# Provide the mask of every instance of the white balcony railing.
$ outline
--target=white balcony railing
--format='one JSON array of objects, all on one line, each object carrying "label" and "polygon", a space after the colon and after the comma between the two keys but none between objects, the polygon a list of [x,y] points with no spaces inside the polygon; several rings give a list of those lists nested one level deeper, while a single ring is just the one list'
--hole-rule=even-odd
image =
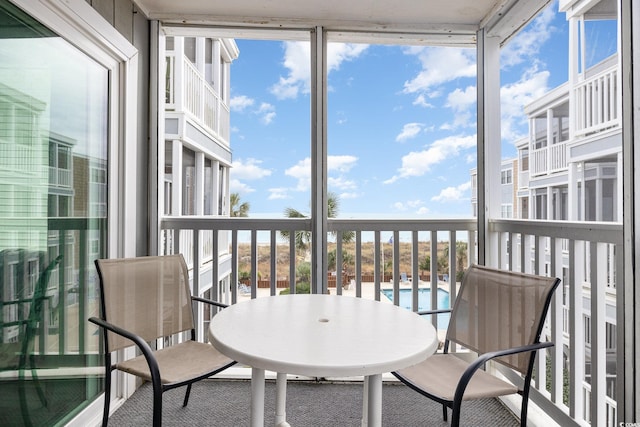
[{"label": "white balcony railing", "polygon": [[565,170],[567,169],[567,142],[561,142],[553,145],[534,150],[532,150],[530,157],[531,172],[532,176],[538,176]]},{"label": "white balcony railing", "polygon": [[615,340],[616,329],[615,306],[615,279],[622,270],[622,257],[623,233],[621,224],[613,223],[551,221],[497,220],[490,223],[491,232],[497,233],[499,267],[563,278],[565,304],[563,304],[563,289],[559,288],[551,307],[548,322],[548,336],[556,345],[536,359],[536,383],[531,395],[533,400],[547,412],[562,416],[566,415],[566,420],[555,419],[561,425],[593,425],[616,426],[615,378],[616,372],[615,348],[608,348]]},{"label": "white balcony railing", "polygon": [[[166,52],[166,83],[165,106],[169,111],[178,111],[183,110],[188,113],[203,126],[228,144],[230,136],[230,114],[229,109],[211,85],[206,80],[204,76],[191,62],[187,57],[183,57],[181,61],[176,58],[174,52]],[[180,73],[175,67],[181,67]]]},{"label": "white balcony railing", "polygon": [[[608,348],[611,334],[615,334],[616,319],[608,317],[614,304],[616,271],[622,271],[622,225],[614,223],[562,222],[515,220],[491,220],[489,239],[498,247],[487,247],[487,253],[498,255],[492,263],[502,268],[561,277],[566,294],[563,301],[563,287],[559,288],[551,308],[544,339],[552,340],[556,345],[536,359],[536,379],[530,398],[547,413],[552,413],[560,425],[612,425],[616,423],[615,378],[615,360],[608,360],[607,355],[616,354]],[[271,272],[275,271],[281,243],[280,231],[288,231],[289,277],[296,277],[295,231],[308,232],[312,229],[310,219],[268,219],[197,217],[166,218],[160,221],[164,253],[179,251],[189,254],[194,276],[199,276],[207,262],[213,271],[212,277],[218,277],[218,263],[204,257],[203,253],[209,253],[231,258],[230,284],[238,281],[238,243],[245,238],[251,246],[249,258],[250,274],[251,297],[257,297],[258,267],[267,263]],[[362,297],[364,271],[373,268],[373,282],[376,298],[380,298],[381,284],[388,280],[380,271],[384,263],[382,247],[392,247],[393,302],[398,303],[401,242],[410,243],[411,277],[419,277],[419,265],[425,254],[418,251],[418,242],[426,240],[439,243],[430,247],[431,271],[437,271],[438,248],[463,246],[468,250],[465,265],[476,260],[476,220],[359,220],[328,219],[328,227],[333,234],[330,240],[339,260],[346,245],[340,237],[343,231],[355,232],[355,245],[348,250],[355,252],[354,262],[356,297]],[[459,252],[451,250],[449,254],[448,277],[456,277]],[[373,241],[373,266],[364,265],[363,248],[365,242]],[[270,294],[275,295],[279,284],[275,274],[270,274],[267,282]],[[442,282],[434,273],[423,285],[435,290]],[[230,302],[235,303],[237,299],[237,286],[229,286]],[[330,292],[342,294],[341,277],[337,274],[335,287]],[[515,382],[522,380],[510,372],[503,372]],[[450,301],[454,301],[456,286],[450,288]],[[263,249],[266,244],[269,254],[265,260]],[[417,288],[419,281],[412,281],[411,288]]]},{"label": "white balcony railing", "polygon": [[575,136],[585,136],[613,127],[620,125],[620,103],[617,66],[614,66],[582,81],[573,89],[575,102],[574,110],[575,118]]}]

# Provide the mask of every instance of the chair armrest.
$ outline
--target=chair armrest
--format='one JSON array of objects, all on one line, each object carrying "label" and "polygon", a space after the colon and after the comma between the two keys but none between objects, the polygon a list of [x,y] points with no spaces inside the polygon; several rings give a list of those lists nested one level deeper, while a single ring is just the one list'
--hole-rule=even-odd
[{"label": "chair armrest", "polygon": [[141,337],[131,332],[96,317],[92,317],[87,320],[93,323],[112,332],[129,339],[138,347],[144,356],[149,367],[154,388],[161,385],[160,373],[159,372],[159,367],[152,350],[148,343]]},{"label": "chair armrest", "polygon": [[541,342],[507,349],[484,353],[478,356],[467,368],[460,379],[454,395],[454,401],[456,400],[461,401],[465,389],[475,372],[489,361],[494,358],[532,351],[536,351],[540,349],[554,346],[554,343],[550,342]]},{"label": "chair armrest", "polygon": [[193,300],[205,303],[223,308],[225,308],[229,306],[226,304],[220,303],[212,300],[194,296],[191,296],[192,300]]},{"label": "chair armrest", "polygon": [[440,309],[436,310],[431,310],[417,311],[416,313],[420,315],[429,315],[434,314],[449,313],[453,310],[451,309]]}]

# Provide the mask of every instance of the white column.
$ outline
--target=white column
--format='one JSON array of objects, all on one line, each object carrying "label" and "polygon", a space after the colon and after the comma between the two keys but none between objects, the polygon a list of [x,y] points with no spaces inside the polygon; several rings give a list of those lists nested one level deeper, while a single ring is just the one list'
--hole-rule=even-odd
[{"label": "white column", "polygon": [[225,166],[222,170],[221,179],[222,181],[221,185],[222,191],[222,198],[221,196],[222,204],[222,214],[228,216],[230,207],[229,204],[229,168]]},{"label": "white column", "polygon": [[184,37],[178,36],[174,36],[174,53],[175,57],[174,72],[174,103],[176,111],[184,111]]},{"label": "white column", "polygon": [[619,152],[617,155],[616,174],[616,180],[614,198],[615,196],[614,205],[615,207],[614,220],[619,222],[623,222],[623,213],[624,209],[623,204],[623,172],[624,168],[623,159],[623,153]]},{"label": "white column", "polygon": [[195,155],[195,207],[194,207],[196,215],[204,215],[204,193],[205,171],[204,165],[205,163],[205,157],[203,152],[196,152]]},{"label": "white column", "polygon": [[196,61],[195,65],[198,71],[204,76],[205,74],[205,39],[202,37],[196,37]]},{"label": "white column", "polygon": [[603,207],[602,194],[603,196],[603,185],[602,168],[598,165],[597,170],[595,190],[595,200],[590,202],[595,204],[596,221],[602,221]]},{"label": "white column", "polygon": [[547,186],[546,191],[546,216],[547,220],[551,220],[556,219],[555,216],[555,212],[553,202],[553,187],[549,186]]},{"label": "white column", "polygon": [[220,48],[221,44],[220,40],[213,40],[212,65],[212,86],[220,95],[221,91],[221,67],[220,58],[221,52]]},{"label": "white column", "polygon": [[172,210],[171,215],[178,216],[182,215],[183,210],[182,201],[183,175],[182,172],[183,168],[182,159],[182,142],[179,140],[174,140],[172,144]]},{"label": "white column", "polygon": [[220,162],[217,160],[212,160],[212,199],[211,197],[212,204],[211,211],[214,215],[218,215],[219,205],[220,189],[219,176],[219,172]]},{"label": "white column", "polygon": [[577,221],[577,184],[576,180],[577,168],[575,161],[568,164],[568,206],[567,219],[570,221]]},{"label": "white column", "polygon": [[553,109],[547,109],[547,116],[546,120],[547,124],[547,132],[546,139],[547,137],[546,152],[546,163],[547,161],[546,173],[550,174],[553,169],[552,147],[553,143]]}]

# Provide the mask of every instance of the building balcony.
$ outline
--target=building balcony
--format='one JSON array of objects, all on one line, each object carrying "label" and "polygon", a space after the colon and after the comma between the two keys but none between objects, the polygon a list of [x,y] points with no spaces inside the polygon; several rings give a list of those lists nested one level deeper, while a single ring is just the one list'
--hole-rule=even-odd
[{"label": "building balcony", "polygon": [[[192,121],[198,124],[205,132],[210,134],[228,148],[230,136],[230,113],[228,105],[223,101],[218,93],[205,78],[205,77],[185,55],[177,55],[172,51],[166,51],[166,68],[165,109],[168,113],[184,114]],[[174,133],[169,130],[173,127],[169,126],[168,133]]]},{"label": "building balcony", "polygon": [[[616,337],[616,282],[622,268],[622,225],[617,223],[555,222],[532,220],[490,220],[488,241],[502,268],[560,277],[563,281],[551,306],[543,336],[557,344],[549,350],[541,351],[536,361],[535,383],[532,387],[530,401],[560,425],[600,424],[593,421],[597,416],[611,426],[617,420],[615,395],[616,379],[615,347]],[[441,288],[449,294],[448,305],[454,301],[457,289],[452,278],[460,278],[461,271],[477,259],[477,220],[471,218],[434,220],[362,220],[330,219],[328,225],[333,237],[329,245],[339,259],[348,251],[353,255],[346,269],[354,279],[350,289],[345,291],[345,275],[335,275],[335,287],[329,287],[330,279],[316,284],[314,291],[374,299],[419,310],[419,293],[428,288],[433,296]],[[183,252],[191,270],[193,293],[233,304],[244,299],[277,294],[284,289],[277,277],[286,276],[303,280],[297,266],[304,262],[295,246],[295,233],[311,231],[311,219],[265,219],[202,217],[165,217],[161,222],[165,253]],[[82,359],[81,371],[88,375],[101,376],[101,368],[95,357],[99,353],[96,334],[82,319],[97,313],[94,270],[80,258],[75,261],[63,260],[56,274],[56,284],[47,292],[58,301],[47,303],[42,315],[46,326],[34,340],[36,353],[44,365],[37,367],[38,377],[52,381],[66,373],[44,367],[48,358],[64,358],[66,366],[73,367],[76,359]],[[85,225],[101,222],[75,219],[50,221],[50,229],[59,229],[58,236],[72,236],[77,248],[82,248],[93,232],[81,231]],[[249,294],[242,294],[237,285],[240,268],[249,268]],[[198,338],[205,339],[210,313],[199,312]],[[268,288],[258,288],[259,271],[268,271]],[[347,231],[354,232],[353,242],[343,241],[342,234]],[[501,373],[516,382],[521,379],[503,368]],[[434,319],[435,324],[442,334],[447,325]],[[402,281],[403,273],[420,280]],[[95,360],[95,366],[85,366],[87,357]],[[66,330],[65,340],[61,341],[60,329]],[[282,251],[290,260],[282,264]],[[281,231],[289,232],[286,239],[281,238]],[[297,292],[289,280],[289,291]],[[6,371],[3,380],[12,380]],[[249,249],[239,254],[243,244]],[[506,399],[507,406],[518,404]],[[217,263],[211,254],[219,254]],[[457,349],[463,355],[467,350]]]},{"label": "building balcony", "polygon": [[[545,336],[557,345],[550,350],[542,352],[537,360],[536,384],[531,400],[561,425],[589,423],[594,416],[601,417],[610,425],[616,420],[615,384],[616,364],[611,355],[615,353],[615,334],[616,278],[622,264],[622,226],[618,224],[508,220],[491,220],[490,225],[491,250],[497,253],[501,268],[560,277],[563,283],[550,310]],[[418,310],[418,295],[421,289],[430,289],[433,296],[439,287],[449,292],[451,302],[455,299],[456,287],[451,287],[447,278],[459,277],[462,268],[476,261],[477,224],[475,220],[355,220],[329,219],[329,230],[338,237],[328,246],[336,251],[336,259],[340,259],[348,244],[341,239],[341,232],[354,231],[355,240],[348,248],[355,255],[349,268],[354,278],[353,289],[343,290],[344,275],[336,275],[335,288],[328,279],[315,291],[375,299],[399,305],[404,292],[410,293],[407,309]],[[296,232],[310,232],[312,223],[307,219],[275,219],[269,220],[189,217],[175,218],[165,217],[162,222],[166,254],[181,250],[190,255],[188,261],[200,294],[219,295],[222,301],[234,303],[243,299],[277,294],[289,283],[289,291],[296,292],[290,281],[277,280],[281,276],[301,278],[295,267],[302,261],[296,254],[294,236]],[[249,272],[249,293],[242,296],[237,286],[240,261]],[[230,286],[220,289],[211,277],[223,278],[230,268]],[[282,258],[282,244],[292,260],[282,268],[275,261]],[[221,262],[215,263],[201,248],[213,247],[212,253],[219,253]],[[429,271],[438,271],[425,277],[421,264],[428,254],[430,258]],[[238,250],[244,234],[249,252],[240,259]],[[402,273],[425,280],[401,281]],[[445,270],[437,266],[443,256],[447,258]],[[411,261],[409,272],[402,267],[403,259]],[[206,334],[206,321],[198,333],[202,339]],[[266,270],[269,276],[259,281],[259,271]],[[212,236],[223,237],[218,241],[230,241],[221,247]],[[283,241],[279,236],[281,231],[287,231],[289,238]],[[380,291],[387,287],[392,298],[385,297]],[[392,278],[391,283],[384,280],[389,272]],[[420,242],[429,242],[427,252]],[[258,287],[267,281],[268,288]]]}]

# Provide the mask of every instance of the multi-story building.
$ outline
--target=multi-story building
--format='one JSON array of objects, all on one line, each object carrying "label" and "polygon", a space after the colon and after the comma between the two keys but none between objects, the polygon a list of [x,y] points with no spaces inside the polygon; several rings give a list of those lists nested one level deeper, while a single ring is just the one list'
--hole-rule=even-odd
[{"label": "multi-story building", "polygon": [[[516,158],[503,160],[501,174],[502,204],[502,218],[562,221],[622,222],[622,142],[620,112],[619,56],[616,52],[591,65],[586,55],[592,50],[589,28],[589,20],[609,21],[614,32],[617,15],[607,2],[575,1],[561,6],[569,22],[569,81],[552,90],[524,107],[529,123],[529,135],[515,143],[518,153]],[[615,362],[616,342],[616,269],[613,261],[614,249],[611,244],[605,248],[608,260],[606,271],[600,278],[602,287],[606,289],[605,310],[606,386],[608,405],[615,397],[616,366]],[[585,331],[591,330],[591,289],[594,284],[585,279],[582,286],[584,310],[583,317]],[[588,393],[591,375],[591,344],[589,334],[585,334],[585,392]],[[570,241],[564,241],[562,254],[563,278],[567,278],[570,264],[568,246]],[[568,314],[569,306],[567,280],[563,280],[563,311]],[[564,350],[566,364],[569,351],[568,317],[565,321]],[[550,264],[551,248],[547,246],[545,251],[547,270]],[[581,268],[587,273],[590,269],[586,259]],[[599,22],[600,37],[604,37],[602,27],[606,22]],[[472,183],[477,181],[476,170],[472,169]],[[511,202],[517,208],[508,213]],[[514,240],[514,246],[524,244],[519,240]],[[511,182],[511,176],[518,177],[518,182]],[[477,196],[472,196],[472,203],[477,202]]]},{"label": "multi-story building", "polygon": [[[234,39],[203,37],[187,37],[176,35],[168,35],[164,38],[166,63],[164,118],[164,150],[158,149],[159,164],[164,163],[163,179],[164,187],[158,194],[161,216],[229,216],[229,173],[231,166],[230,127],[230,64],[240,54]],[[222,295],[229,290],[231,267],[228,250],[218,257],[217,283],[215,287],[211,276],[212,246],[212,232],[201,232],[202,243],[198,258],[203,266],[198,289],[208,297],[213,293],[223,300],[228,297]],[[181,238],[180,249],[191,267],[193,262],[192,242],[186,235]],[[165,233],[162,245],[167,248],[173,245],[171,233]],[[227,243],[224,238],[217,241],[222,249]]]}]

